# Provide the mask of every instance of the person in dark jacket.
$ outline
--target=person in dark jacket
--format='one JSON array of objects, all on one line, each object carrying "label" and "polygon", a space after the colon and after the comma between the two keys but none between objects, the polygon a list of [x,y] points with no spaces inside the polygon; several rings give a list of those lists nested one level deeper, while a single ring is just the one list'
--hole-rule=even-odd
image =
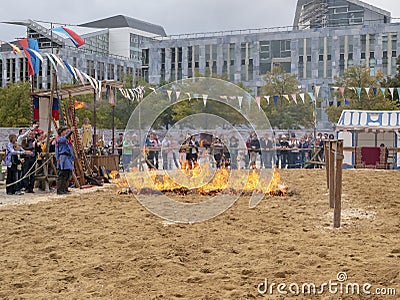
[{"label": "person in dark jacket", "polygon": [[250,159],[250,168],[256,169],[256,165],[257,155],[260,154],[261,156],[261,151],[260,142],[255,132],[253,135],[249,145]]}]

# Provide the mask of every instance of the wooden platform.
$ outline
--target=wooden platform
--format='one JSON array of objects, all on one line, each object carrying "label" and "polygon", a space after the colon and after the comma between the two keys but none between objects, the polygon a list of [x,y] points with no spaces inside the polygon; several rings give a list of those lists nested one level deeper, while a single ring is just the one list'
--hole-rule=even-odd
[{"label": "wooden platform", "polygon": [[118,153],[113,155],[109,155],[93,156],[88,156],[90,163],[91,168],[94,169],[94,166],[98,166],[96,167],[99,168],[102,166],[104,166],[106,170],[112,171],[115,170],[119,171],[119,157]]}]

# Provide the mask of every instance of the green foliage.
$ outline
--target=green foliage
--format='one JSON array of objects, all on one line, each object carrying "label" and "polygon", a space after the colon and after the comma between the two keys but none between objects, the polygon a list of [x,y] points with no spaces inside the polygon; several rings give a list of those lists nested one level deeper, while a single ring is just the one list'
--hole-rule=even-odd
[{"label": "green foliage", "polygon": [[[384,75],[380,69],[375,76],[370,76],[370,70],[364,66],[359,66],[355,65],[350,68],[346,69],[341,77],[336,77],[334,85],[342,87],[361,87],[362,89],[359,99],[357,91],[351,90],[347,88],[345,90],[345,97],[350,103],[348,106],[343,104],[337,107],[328,107],[326,110],[330,122],[337,122],[341,114],[344,109],[365,110],[394,110],[398,109],[398,103],[387,98],[379,92],[374,96],[372,89],[374,87],[379,88],[384,80]],[[343,99],[341,94],[338,90],[335,96],[339,99]],[[369,95],[367,95],[364,88],[371,88]]]},{"label": "green foliage", "polygon": [[[263,78],[266,83],[266,85],[262,87],[262,94],[271,96],[269,106],[266,99],[261,99],[261,105],[265,112],[273,128],[296,129],[303,127],[311,127],[313,123],[313,110],[312,103],[306,102],[304,105],[301,99],[297,99],[298,104],[295,104],[290,95],[299,93],[299,88],[298,90],[299,83],[296,78],[297,75],[285,73],[282,67],[274,67],[272,71],[267,73]],[[273,95],[279,96],[279,97],[276,107],[273,102]],[[290,102],[282,96],[283,95],[289,95]]]},{"label": "green foliage", "polygon": [[31,121],[31,105],[30,90],[30,86],[29,82],[23,82],[19,81],[21,82],[7,84],[4,88],[0,88],[0,127],[18,127],[22,126],[26,127],[30,125]]},{"label": "green foliage", "polygon": [[[391,87],[396,88],[400,87],[400,56],[396,59],[397,71],[395,75],[395,76],[386,78],[381,82],[381,86],[384,87],[389,88]],[[395,95],[393,100],[397,100],[397,104],[399,104],[400,102],[400,95],[397,95],[397,98]]]}]

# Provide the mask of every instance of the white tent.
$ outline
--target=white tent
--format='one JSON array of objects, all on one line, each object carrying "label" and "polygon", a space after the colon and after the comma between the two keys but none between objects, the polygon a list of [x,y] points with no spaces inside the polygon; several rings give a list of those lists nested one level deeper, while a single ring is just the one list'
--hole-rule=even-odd
[{"label": "white tent", "polygon": [[353,167],[357,164],[355,155],[357,148],[364,147],[378,147],[383,143],[389,150],[388,160],[389,166],[400,170],[400,111],[373,111],[351,110],[344,110],[340,118],[336,127],[336,132],[337,138],[344,140],[345,153],[344,164]]}]

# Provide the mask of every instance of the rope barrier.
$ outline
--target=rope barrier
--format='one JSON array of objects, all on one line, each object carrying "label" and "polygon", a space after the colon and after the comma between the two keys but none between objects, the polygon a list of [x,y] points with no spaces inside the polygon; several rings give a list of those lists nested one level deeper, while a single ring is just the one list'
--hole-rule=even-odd
[{"label": "rope barrier", "polygon": [[39,170],[45,166],[53,157],[53,155],[51,155],[42,165],[38,167],[39,168],[33,171],[32,170],[36,165],[38,161],[38,159],[37,158],[32,166],[23,177],[16,181],[12,183],[6,185],[6,187],[9,187],[14,185],[24,180],[32,174],[36,173]]}]

